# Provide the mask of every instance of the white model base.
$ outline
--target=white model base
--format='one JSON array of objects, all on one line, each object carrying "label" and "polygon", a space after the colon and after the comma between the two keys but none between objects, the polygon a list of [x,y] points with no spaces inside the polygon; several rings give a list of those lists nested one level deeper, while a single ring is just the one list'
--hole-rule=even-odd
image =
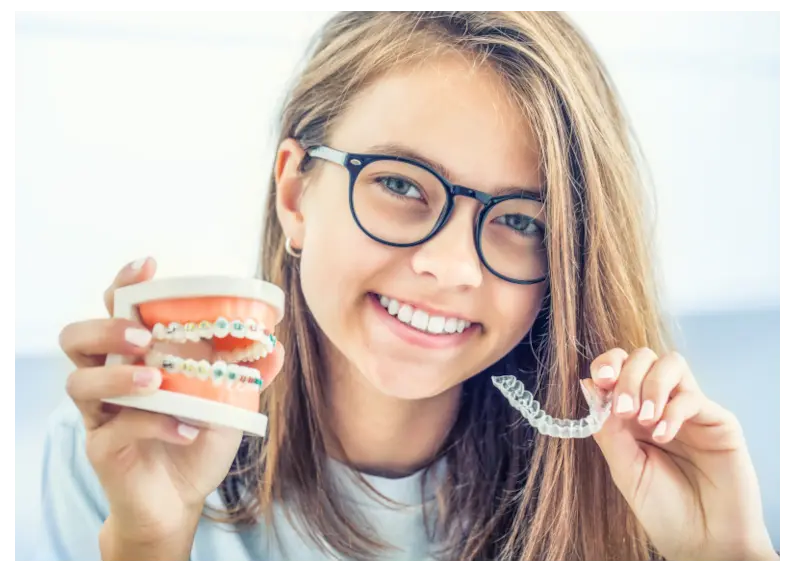
[{"label": "white model base", "polygon": [[126,396],[115,398],[102,399],[105,402],[170,415],[189,424],[201,427],[221,426],[240,430],[248,434],[265,438],[268,420],[266,416],[260,413],[250,411],[228,404],[166,390],[159,390],[153,394],[138,396]]}]

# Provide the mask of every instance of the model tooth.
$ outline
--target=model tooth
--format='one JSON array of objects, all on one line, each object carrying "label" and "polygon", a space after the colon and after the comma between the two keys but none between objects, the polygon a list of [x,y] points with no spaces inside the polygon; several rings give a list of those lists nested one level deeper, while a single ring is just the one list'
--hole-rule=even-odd
[{"label": "model tooth", "polygon": [[196,323],[191,322],[186,323],[184,328],[185,334],[187,340],[193,342],[199,342],[200,338]]},{"label": "model tooth", "polygon": [[212,339],[214,332],[214,327],[212,322],[204,320],[199,323],[198,328],[200,338],[205,339]]},{"label": "model tooth", "polygon": [[227,367],[227,372],[226,377],[227,385],[231,387],[234,383],[238,382],[240,377],[239,366],[230,363]]},{"label": "model tooth", "polygon": [[166,326],[161,323],[156,323],[153,328],[152,332],[154,339],[159,340],[164,340],[166,337]]},{"label": "model tooth", "polygon": [[226,378],[227,372],[227,364],[223,361],[218,360],[214,363],[212,367],[212,383],[217,386],[222,384]]},{"label": "model tooth", "polygon": [[260,335],[260,328],[256,321],[249,318],[244,322],[245,330],[245,337],[251,340],[255,340],[259,339]]},{"label": "model tooth", "polygon": [[230,331],[230,326],[229,321],[222,317],[220,317],[215,321],[214,328],[214,333],[215,337],[222,338],[226,337]]},{"label": "model tooth", "polygon": [[275,346],[275,338],[271,333],[263,340],[262,345],[265,350],[266,354],[272,352]]},{"label": "model tooth", "polygon": [[210,363],[206,360],[200,360],[197,364],[197,377],[200,379],[205,380],[209,379],[212,369]]},{"label": "model tooth", "polygon": [[231,328],[230,333],[232,337],[241,339],[245,337],[245,327],[244,323],[240,320],[235,320],[231,322]]},{"label": "model tooth", "polygon": [[196,377],[198,369],[198,361],[191,359],[187,359],[184,363],[183,369],[185,374],[192,377]]}]

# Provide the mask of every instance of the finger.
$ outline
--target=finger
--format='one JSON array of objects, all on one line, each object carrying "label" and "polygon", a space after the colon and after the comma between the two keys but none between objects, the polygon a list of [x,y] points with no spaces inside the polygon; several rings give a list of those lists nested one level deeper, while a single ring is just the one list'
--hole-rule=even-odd
[{"label": "finger", "polygon": [[145,257],[129,264],[121,269],[110,286],[104,292],[104,300],[105,306],[109,315],[113,317],[114,311],[114,297],[115,291],[119,288],[141,282],[151,279],[155,272],[156,268],[156,264],[155,260],[149,257]]},{"label": "finger", "polygon": [[189,444],[195,441],[200,432],[199,428],[181,422],[170,416],[132,408],[123,408],[113,419],[93,432],[88,447],[88,456],[96,466],[101,466],[113,460],[116,455],[137,442],[145,440],[157,440],[175,444]]},{"label": "finger", "polygon": [[92,430],[103,424],[107,421],[108,416],[100,400],[128,395],[142,395],[151,393],[158,389],[162,382],[162,375],[159,369],[147,367],[126,365],[102,366],[88,368],[80,368],[71,373],[67,380],[66,392],[75,403],[82,415],[87,429]]},{"label": "finger", "polygon": [[613,413],[624,419],[634,416],[638,412],[640,400],[640,391],[642,383],[647,374],[658,358],[656,353],[648,348],[641,348],[632,352],[625,362],[613,391]]},{"label": "finger", "polygon": [[267,356],[252,363],[253,367],[259,370],[263,384],[263,389],[269,385],[274,379],[283,366],[285,354],[283,345],[277,341],[273,351]]},{"label": "finger", "polygon": [[594,382],[600,389],[607,390],[612,389],[628,356],[627,352],[621,348],[614,348],[600,355],[592,362],[590,367],[591,377]]},{"label": "finger", "polygon": [[641,404],[637,419],[641,425],[650,426],[658,422],[666,405],[670,399],[681,387],[687,366],[683,358],[678,354],[674,352],[665,355],[656,361],[646,375],[642,383],[640,394]]},{"label": "finger", "polygon": [[[645,455],[632,433],[627,429],[624,421],[611,414],[605,422],[600,430],[592,436],[600,449],[610,470],[611,475],[619,490],[626,496],[634,489],[633,485],[640,477],[642,471]],[[583,380],[583,391],[590,391],[593,395],[596,387],[592,380],[587,379]]]},{"label": "finger", "polygon": [[63,328],[59,337],[59,345],[72,362],[79,367],[97,366],[103,364],[107,354],[116,354],[142,356],[150,349],[152,342],[152,336],[150,332],[134,321],[118,318],[106,318],[72,323]]},{"label": "finger", "polygon": [[661,419],[656,425],[652,435],[654,441],[662,444],[670,442],[674,438],[685,422],[697,416],[701,408],[705,401],[703,395],[688,391],[679,393],[665,406]]}]

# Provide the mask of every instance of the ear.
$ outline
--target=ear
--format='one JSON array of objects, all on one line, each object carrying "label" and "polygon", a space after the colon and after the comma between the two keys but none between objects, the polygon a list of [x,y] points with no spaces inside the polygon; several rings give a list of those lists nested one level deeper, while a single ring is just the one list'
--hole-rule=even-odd
[{"label": "ear", "polygon": [[285,139],[278,147],[274,169],[274,176],[276,187],[276,210],[279,221],[286,236],[290,238],[292,246],[297,249],[302,248],[304,233],[304,217],[301,210],[301,200],[304,188],[304,178],[300,172],[299,167],[305,155],[305,151],[295,139]]}]

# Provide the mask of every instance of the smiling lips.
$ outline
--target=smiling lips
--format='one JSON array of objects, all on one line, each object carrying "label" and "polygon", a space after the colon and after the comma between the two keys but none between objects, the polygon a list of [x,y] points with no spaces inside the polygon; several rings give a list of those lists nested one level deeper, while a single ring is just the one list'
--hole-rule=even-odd
[{"label": "smiling lips", "polygon": [[461,334],[473,324],[469,321],[459,318],[430,314],[398,300],[382,295],[376,295],[381,305],[386,309],[388,313],[407,325],[422,332],[439,335]]},{"label": "smiling lips", "polygon": [[208,342],[216,353],[214,361],[186,359],[175,355],[154,351],[145,358],[148,365],[160,368],[163,375],[161,389],[195,396],[236,406],[252,411],[259,411],[259,397],[263,385],[262,374],[266,360],[270,359],[277,342],[272,332],[276,319],[275,311],[268,305],[260,301],[227,297],[206,297],[204,298],[174,299],[142,303],[137,307],[143,322],[152,331],[156,340],[180,344]]}]

